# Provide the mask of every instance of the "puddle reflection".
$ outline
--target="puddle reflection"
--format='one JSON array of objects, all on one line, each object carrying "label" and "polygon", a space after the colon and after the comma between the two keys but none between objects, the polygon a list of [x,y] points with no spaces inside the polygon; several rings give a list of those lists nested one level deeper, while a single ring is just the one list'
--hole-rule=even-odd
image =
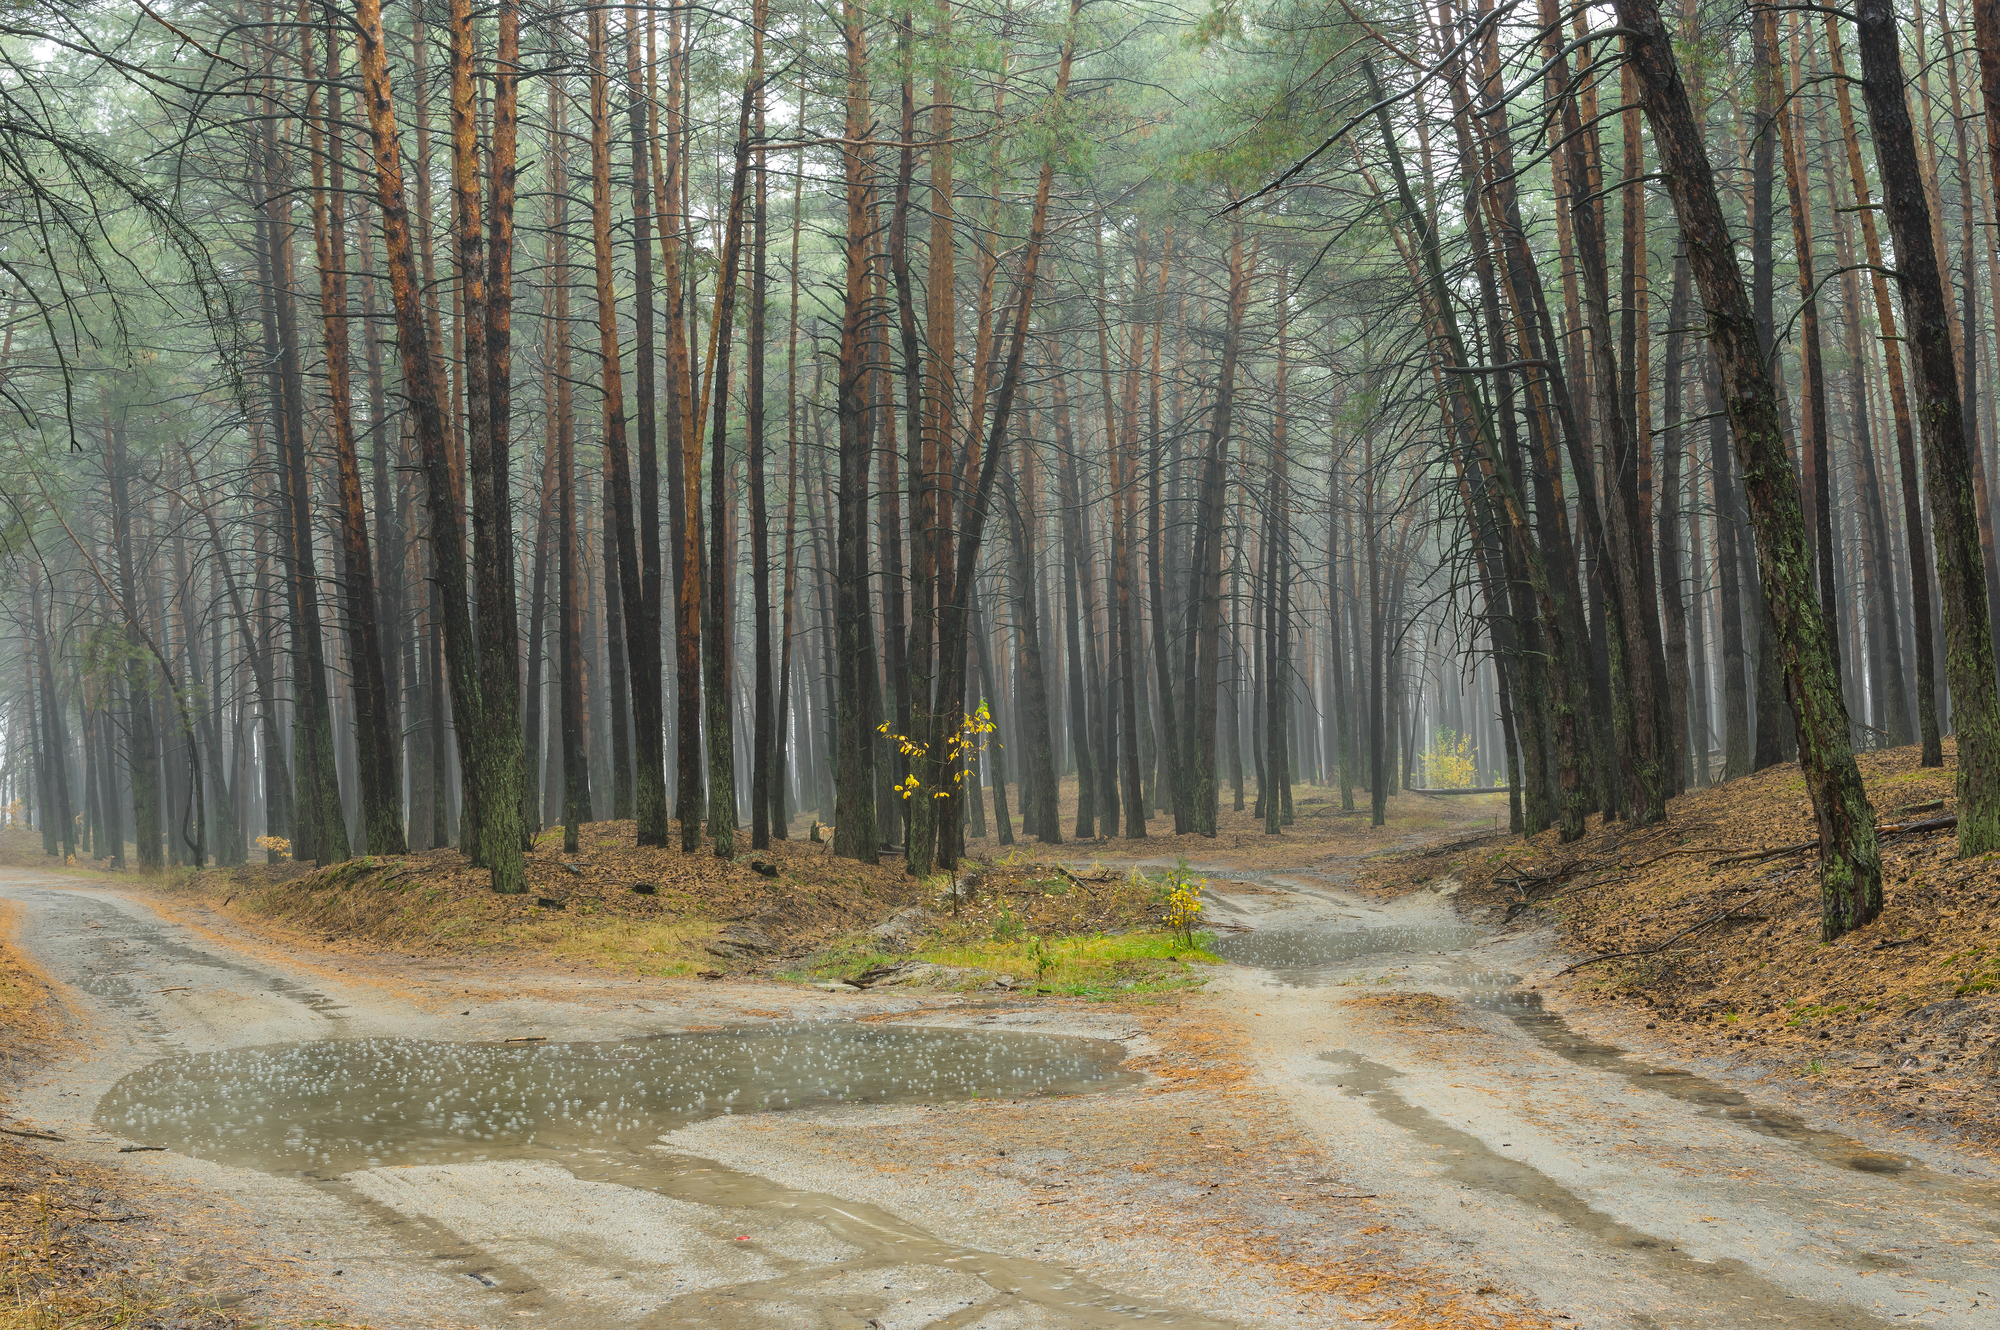
[{"label": "puddle reflection", "polygon": [[878,1027],[827,1021],[678,1034],[622,1042],[495,1045],[385,1039],[297,1043],[181,1056],[154,1063],[118,1082],[101,1102],[96,1120],[111,1132],[199,1157],[268,1171],[326,1176],[386,1164],[443,1163],[570,1152],[581,1146],[646,1146],[661,1134],[712,1116],[836,1104],[883,1104],[1082,1094],[1138,1082],[1140,1076],[1120,1070],[1121,1044],[1056,1035]]}]

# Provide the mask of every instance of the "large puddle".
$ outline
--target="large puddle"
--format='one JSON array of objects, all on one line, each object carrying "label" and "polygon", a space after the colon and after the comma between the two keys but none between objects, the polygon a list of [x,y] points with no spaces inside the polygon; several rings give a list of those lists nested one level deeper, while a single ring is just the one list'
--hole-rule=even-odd
[{"label": "large puddle", "polygon": [[1068,1036],[818,1022],[733,1028],[606,1043],[468,1044],[382,1038],[298,1043],[166,1058],[123,1079],[100,1103],[97,1122],[126,1137],[219,1162],[296,1176],[359,1207],[491,1304],[550,1330],[775,1329],[796,1326],[1064,1326],[1098,1330],[1147,1325],[1223,1330],[1219,1321],[1100,1286],[1053,1262],[946,1241],[888,1209],[671,1151],[659,1138],[703,1119],[834,1105],[933,1103],[1078,1095],[1137,1083],[1119,1043]]},{"label": "large puddle", "polygon": [[1125,1050],[1115,1042],[1041,1034],[888,1027],[826,1022],[727,1029],[608,1043],[463,1044],[387,1038],[288,1044],[173,1057],[151,1064],[116,1084],[99,1105],[98,1123],[130,1139],[237,1166],[323,1177],[384,1165],[463,1163],[505,1157],[568,1155],[582,1148],[643,1150],[662,1134],[717,1115],[843,1104],[885,1104],[1081,1094],[1139,1082],[1140,1076],[1118,1069]]}]

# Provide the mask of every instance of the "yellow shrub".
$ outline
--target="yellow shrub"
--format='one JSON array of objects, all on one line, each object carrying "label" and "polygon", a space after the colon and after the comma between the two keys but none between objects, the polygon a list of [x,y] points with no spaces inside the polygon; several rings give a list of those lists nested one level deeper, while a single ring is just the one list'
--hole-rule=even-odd
[{"label": "yellow shrub", "polygon": [[1421,757],[1425,788],[1470,788],[1475,785],[1477,773],[1476,753],[1469,737],[1448,729],[1440,729]]}]

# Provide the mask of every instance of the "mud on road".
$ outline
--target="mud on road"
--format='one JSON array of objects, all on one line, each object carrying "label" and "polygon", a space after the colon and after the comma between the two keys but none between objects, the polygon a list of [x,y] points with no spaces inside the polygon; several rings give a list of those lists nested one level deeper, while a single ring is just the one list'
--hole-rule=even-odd
[{"label": "mud on road", "polygon": [[830,994],[790,985],[639,980],[484,962],[318,953],[139,891],[0,869],[0,895],[18,903],[18,942],[65,991],[76,1048],[31,1076],[8,1107],[9,1123],[67,1137],[51,1154],[113,1169],[181,1226],[160,1236],[163,1261],[228,1225],[241,1260],[217,1293],[241,1319],[331,1317],[378,1325],[1000,1327],[1397,1325],[1661,1327],[1995,1325],[2000,1192],[1990,1163],[1949,1146],[1844,1120],[1793,1116],[1770,1093],[1647,1063],[1540,1006],[1537,979],[1561,966],[1546,938],[1460,917],[1447,889],[1380,905],[1342,889],[1348,860],[1265,874],[1232,866],[1207,893],[1233,966],[1177,1007],[911,992]]}]

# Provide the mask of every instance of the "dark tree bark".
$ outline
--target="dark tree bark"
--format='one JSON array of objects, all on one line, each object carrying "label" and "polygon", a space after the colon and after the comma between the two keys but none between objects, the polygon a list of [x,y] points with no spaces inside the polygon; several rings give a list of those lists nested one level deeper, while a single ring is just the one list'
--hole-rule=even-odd
[{"label": "dark tree bark", "polygon": [[564,112],[567,102],[560,77],[551,81],[548,113],[550,174],[565,186],[551,191],[548,203],[547,270],[543,312],[549,371],[546,390],[552,413],[554,506],[557,577],[557,711],[561,758],[558,805],[564,826],[563,853],[576,854],[580,847],[580,823],[590,820],[591,808],[583,700],[583,599],[579,585],[582,559],[576,498],[575,421],[569,319],[568,181]]},{"label": "dark tree bark", "polygon": [[[981,696],[988,708],[989,721],[994,727],[994,737],[981,748],[982,765],[989,770],[993,791],[995,827],[999,846],[1012,846],[1015,842],[1007,795],[1007,768],[1004,745],[997,741],[1002,722],[999,704],[1000,689],[998,677],[994,670],[990,631],[979,596],[975,587],[970,593],[970,613],[972,620],[972,632],[981,684]],[[976,792],[980,772],[968,771]]]},{"label": "dark tree bark", "polygon": [[[774,710],[768,526],[765,471],[765,404],[768,193],[764,153],[757,153],[751,235],[751,285],[747,323],[746,433],[753,614],[753,730],[751,768],[751,848],[767,848],[771,838],[774,748],[779,717]],[[764,54],[765,0],[753,6],[753,80],[757,85],[752,133],[760,145],[765,135]]]},{"label": "dark tree bark", "polygon": [[[493,251],[510,246],[514,159],[511,30],[515,12],[511,4],[501,6],[503,71],[495,86],[504,112],[495,119],[491,161],[497,204],[490,247],[479,192],[488,162],[482,150],[474,70],[475,38],[471,0],[451,0],[450,22],[453,231],[458,274],[466,431],[464,463],[470,474],[473,535],[472,564],[476,619],[476,695],[454,701],[463,773],[471,760],[480,766],[476,799],[469,797],[461,812],[461,841],[475,864],[495,868],[495,890],[525,890],[517,869],[501,874],[502,854],[515,864],[525,840],[518,816],[525,777],[520,715],[519,634],[515,589],[509,446],[506,430],[506,354],[495,360],[493,299],[509,299],[490,284],[511,279],[511,261],[492,266]],[[502,311],[496,328],[504,335],[511,315]],[[501,404],[502,420],[494,419],[496,396]]]},{"label": "dark tree bark", "polygon": [[[1760,11],[1751,20],[1754,95],[1748,116],[1751,139],[1751,201],[1752,306],[1762,352],[1768,364],[1774,356],[1776,336],[1773,307],[1775,281],[1774,238],[1774,194],[1777,139],[1775,124],[1778,97],[1764,16]],[[1762,770],[1785,760],[1778,657],[1768,617],[1763,611],[1760,579],[1753,579],[1749,589],[1753,627],[1757,635],[1754,662],[1754,770]]]},{"label": "dark tree bark", "polygon": [[[634,816],[634,782],[631,735],[631,656],[635,632],[628,632],[627,610],[614,517],[601,506],[599,537],[605,654],[602,698],[604,703],[612,820],[623,820]],[[615,488],[612,478],[606,475],[601,493],[610,495]],[[629,488],[629,469],[625,477]]]},{"label": "dark tree bark", "polygon": [[[1810,188],[1806,177],[1797,104],[1793,102],[1778,118],[1793,232],[1795,262],[1801,302],[1799,337],[1806,402],[1803,476],[1808,515],[1807,550],[1815,562],[1820,603],[1829,628],[1828,643],[1838,667],[1839,630],[1832,520],[1830,430],[1821,342],[1818,293],[1812,249],[1813,241]],[[1775,11],[1765,10],[1759,19],[1767,27],[1766,42],[1774,83],[1778,83],[1778,47]]]},{"label": "dark tree bark", "polygon": [[140,604],[133,545],[133,514],[129,491],[130,464],[127,456],[125,423],[121,409],[110,420],[107,466],[112,512],[112,542],[116,552],[126,657],[124,666],[127,701],[127,754],[134,815],[134,835],[139,871],[153,873],[163,868],[158,739],[151,708],[150,672],[140,654],[141,631],[136,608]]},{"label": "dark tree bark", "polygon": [[1850,746],[1848,721],[1826,620],[1819,607],[1805,546],[1803,515],[1769,366],[1716,194],[1708,157],[1655,0],[1617,0],[1616,11],[1680,227],[1686,239],[1690,267],[1701,292],[1758,541],[1760,579],[1787,675],[1805,777],[1819,826],[1822,875],[1822,938],[1828,942],[1875,917],[1881,909],[1881,870],[1873,817]]},{"label": "dark tree bark", "polygon": [[78,849],[76,817],[69,776],[70,745],[63,716],[64,708],[57,692],[51,654],[49,618],[44,616],[38,565],[31,560],[27,579],[30,593],[30,628],[34,657],[30,668],[41,709],[41,745],[38,750],[44,800],[41,810],[45,841],[66,865],[75,857]]},{"label": "dark tree bark", "polygon": [[701,451],[698,395],[692,377],[684,289],[680,261],[686,180],[685,161],[687,146],[683,113],[685,54],[679,10],[670,10],[665,133],[652,135],[656,147],[665,138],[665,161],[658,174],[658,222],[666,312],[668,403],[668,498],[672,543],[672,569],[676,590],[675,631],[676,679],[676,773],[674,809],[684,853],[698,850],[705,805],[702,775],[702,586]]},{"label": "dark tree bark", "polygon": [[[487,269],[484,290],[484,342],[487,361],[489,499],[486,540],[492,554],[479,560],[482,695],[489,709],[487,724],[496,731],[493,741],[502,745],[503,771],[523,810],[532,783],[522,728],[519,626],[511,469],[512,292],[518,139],[519,13],[517,0],[500,0],[497,15],[489,141],[485,164],[489,182]],[[525,818],[514,830],[524,851],[532,847],[532,830]]]},{"label": "dark tree bark", "polygon": [[296,310],[292,290],[292,233],[276,124],[266,121],[258,161],[267,245],[265,279],[269,312],[264,327],[271,364],[279,482],[274,505],[289,614],[293,692],[294,819],[292,857],[323,863],[345,860],[349,853],[334,761],[332,722],[326,688],[324,650],[310,516],[310,476],[305,461],[303,391]]},{"label": "dark tree bark", "polygon": [[[957,309],[953,122],[954,74],[949,61],[939,61],[934,68],[930,116],[929,229],[926,258],[926,337],[929,351],[923,362],[922,417],[908,480],[911,486],[910,631],[906,655],[907,691],[911,699],[910,737],[929,736],[936,730],[938,712],[947,705],[937,694],[938,599],[950,556],[955,515],[948,485],[952,457],[951,434],[957,414],[956,351]],[[906,870],[917,877],[929,873],[937,847],[937,801],[915,793],[906,823]],[[920,738],[910,759],[917,792],[934,789],[943,780],[943,761]],[[935,6],[934,40],[941,49],[949,49],[953,11],[947,0]]]},{"label": "dark tree bark", "polygon": [[1949,329],[1949,314],[1905,96],[1894,8],[1885,0],[1862,0],[1856,11],[1863,88],[1883,186],[1883,202],[1895,247],[1909,340],[1916,357],[1926,486],[1936,533],[1936,562],[1946,636],[1945,664],[1957,737],[1958,844],[1961,857],[2000,848],[2000,696],[1996,696],[1995,666],[1970,449]]},{"label": "dark tree bark", "polygon": [[[1694,765],[1707,763],[1707,751],[1692,752],[1689,735],[1690,706],[1687,597],[1681,569],[1679,528],[1680,472],[1684,443],[1682,420],[1685,367],[1685,331],[1690,300],[1690,274],[1685,254],[1676,255],[1665,354],[1664,408],[1666,424],[1662,433],[1657,504],[1659,575],[1672,728],[1675,790],[1683,789],[1694,779]],[[1692,705],[1707,706],[1705,694],[1694,697]]]},{"label": "dark tree bark", "polygon": [[746,198],[751,172],[749,163],[754,106],[762,104],[763,86],[761,43],[742,95],[737,130],[733,174],[715,297],[715,324],[711,347],[713,361],[708,391],[713,404],[710,449],[711,547],[703,638],[705,717],[708,745],[709,792],[708,827],[718,859],[734,857],[737,809],[732,696],[732,641],[729,569],[735,561],[730,515],[735,499],[727,465],[728,392]]},{"label": "dark tree bark", "polygon": [[[1126,838],[1139,839],[1146,835],[1138,739],[1138,680],[1143,678],[1144,662],[1138,647],[1140,634],[1136,621],[1135,571],[1136,465],[1136,405],[1137,371],[1142,352],[1145,321],[1133,316],[1132,350],[1127,358],[1126,388],[1122,413],[1115,410],[1108,352],[1108,297],[1105,290],[1100,238],[1098,284],[1100,377],[1105,400],[1107,471],[1110,482],[1112,674],[1117,693],[1117,717],[1121,740],[1118,751]],[[1143,222],[1137,235],[1133,292],[1143,298],[1147,277]]]},{"label": "dark tree bark", "polygon": [[614,819],[636,812],[625,703],[629,689],[642,689],[647,652],[630,450],[627,436],[611,225],[609,33],[606,9],[594,6],[589,12],[589,119],[592,180],[591,211],[603,418],[605,569]]},{"label": "dark tree bark", "polygon": [[650,211],[655,196],[649,170],[654,149],[650,143],[650,96],[642,78],[639,7],[626,5],[626,58],[633,221],[633,299],[634,303],[638,569],[636,616],[625,615],[631,701],[634,819],[638,846],[665,846],[669,839],[669,811],[666,787],[662,636],[662,588],[659,509],[659,460],[657,436],[655,298]]},{"label": "dark tree bark", "polygon": [[1096,604],[1093,560],[1086,535],[1087,516],[1077,478],[1076,451],[1068,407],[1065,380],[1059,353],[1052,387],[1058,472],[1058,490],[1065,561],[1065,589],[1070,671],[1070,705],[1071,735],[1078,785],[1078,802],[1073,834],[1078,840],[1097,837],[1100,743],[1091,736],[1102,727],[1101,712],[1105,704],[1096,646]]},{"label": "dark tree bark", "polygon": [[1904,502],[1917,707],[1918,740],[1922,746],[1921,764],[1930,768],[1943,765],[1936,691],[1936,674],[1928,531],[1919,484],[1917,448],[1900,338],[1889,290],[1889,278],[1878,233],[1853,112],[1850,85],[1842,51],[1842,32],[1834,15],[1825,15],[1829,55],[1850,179],[1855,191],[1855,211],[1861,223],[1865,260],[1870,266],[1875,308],[1881,327],[1881,347],[1896,433],[1897,456]]},{"label": "dark tree bark", "polygon": [[1749,707],[1749,685],[1744,626],[1746,617],[1740,577],[1746,569],[1741,555],[1743,526],[1719,371],[1712,353],[1704,348],[1703,363],[1704,409],[1709,418],[1710,471],[1715,509],[1720,663],[1722,676],[1724,780],[1734,779],[1751,773],[1754,753]]},{"label": "dark tree bark", "polygon": [[[1036,607],[1033,553],[1036,544],[1032,498],[1018,494],[1011,471],[1001,473],[1002,493],[1008,506],[1011,547],[1010,582],[1015,620],[1020,634],[1021,688],[1025,745],[1022,794],[1024,833],[1036,835],[1043,843],[1061,843],[1057,772],[1046,683],[1041,619]],[[1022,472],[1026,486],[1032,495],[1032,455],[1024,455]]]},{"label": "dark tree bark", "polygon": [[[787,770],[796,765],[790,761],[787,732],[791,727],[793,655],[797,592],[797,560],[796,523],[799,492],[797,359],[799,322],[799,253],[802,224],[803,170],[794,176],[790,267],[790,301],[787,337],[787,490],[782,548],[784,561],[780,641],[779,687],[771,759],[771,828],[774,839],[787,840],[790,816],[787,789]],[[801,717],[796,731],[809,739],[810,733],[803,716],[808,695],[802,691],[799,698]],[[811,773],[810,761],[796,768],[805,776]]]},{"label": "dark tree bark", "polygon": [[1183,760],[1188,773],[1188,826],[1176,825],[1177,832],[1216,836],[1219,807],[1216,755],[1218,711],[1218,677],[1222,632],[1222,576],[1227,450],[1231,432],[1242,327],[1255,255],[1245,260],[1240,220],[1232,228],[1228,261],[1229,295],[1213,409],[1201,464],[1188,609],[1188,645],[1183,670],[1185,691],[1182,726]]},{"label": "dark tree bark", "polygon": [[544,710],[543,700],[547,636],[547,597],[551,528],[557,482],[554,468],[558,458],[554,412],[548,414],[539,492],[541,497],[536,521],[528,612],[526,687],[524,699],[524,786],[522,814],[528,848],[542,828],[542,798]]}]

